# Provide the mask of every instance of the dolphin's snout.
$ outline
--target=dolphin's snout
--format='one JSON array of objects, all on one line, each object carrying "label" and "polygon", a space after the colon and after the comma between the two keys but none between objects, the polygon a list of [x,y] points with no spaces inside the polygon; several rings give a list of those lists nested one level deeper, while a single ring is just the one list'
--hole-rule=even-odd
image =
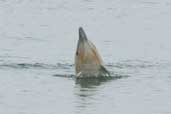
[{"label": "dolphin's snout", "polygon": [[87,41],[87,37],[82,27],[80,27],[79,30],[79,40],[82,41]]}]

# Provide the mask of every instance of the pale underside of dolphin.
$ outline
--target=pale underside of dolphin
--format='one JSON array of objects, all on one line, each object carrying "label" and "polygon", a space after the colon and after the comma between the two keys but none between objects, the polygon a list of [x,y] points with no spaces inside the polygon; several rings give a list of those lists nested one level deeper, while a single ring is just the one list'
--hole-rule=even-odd
[{"label": "pale underside of dolphin", "polygon": [[111,75],[109,73],[104,66],[103,63],[102,59],[99,54],[94,44],[89,40],[88,39],[82,27],[80,27],[79,30],[79,38],[76,51],[75,58],[75,67],[76,77],[96,77],[103,76],[107,76]]}]

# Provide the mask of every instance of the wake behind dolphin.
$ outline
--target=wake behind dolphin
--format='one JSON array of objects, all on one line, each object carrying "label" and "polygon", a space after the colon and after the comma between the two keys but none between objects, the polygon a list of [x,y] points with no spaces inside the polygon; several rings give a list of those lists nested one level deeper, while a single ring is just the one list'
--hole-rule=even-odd
[{"label": "wake behind dolphin", "polygon": [[76,51],[75,58],[75,67],[76,77],[80,78],[81,77],[93,77],[106,76],[110,76],[110,74],[103,65],[103,63],[102,59],[99,54],[94,44],[89,40],[88,39],[82,27],[80,27],[79,30],[79,38]]}]

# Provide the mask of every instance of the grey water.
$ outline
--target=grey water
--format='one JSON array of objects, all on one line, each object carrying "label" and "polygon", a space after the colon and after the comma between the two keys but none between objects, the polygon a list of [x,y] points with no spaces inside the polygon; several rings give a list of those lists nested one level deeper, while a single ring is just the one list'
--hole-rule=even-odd
[{"label": "grey water", "polygon": [[[105,114],[171,114],[171,38],[171,0],[0,0],[0,114]],[[78,38],[78,29],[81,25],[87,34],[88,38],[95,44],[103,59],[106,67],[111,73],[114,78],[110,79],[93,79],[77,80],[70,76],[74,76],[74,58],[76,46]]]}]

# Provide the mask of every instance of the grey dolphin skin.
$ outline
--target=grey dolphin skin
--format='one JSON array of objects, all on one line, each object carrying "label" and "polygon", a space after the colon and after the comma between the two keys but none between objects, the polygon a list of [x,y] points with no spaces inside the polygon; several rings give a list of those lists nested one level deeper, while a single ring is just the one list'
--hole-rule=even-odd
[{"label": "grey dolphin skin", "polygon": [[75,67],[76,77],[80,78],[83,77],[94,77],[105,76],[109,76],[110,74],[107,69],[103,66],[103,62],[94,44],[89,40],[88,39],[82,27],[80,27],[79,30],[79,38],[76,51],[75,58]]},{"label": "grey dolphin skin", "polygon": [[87,41],[88,40],[86,35],[82,27],[80,27],[79,30],[79,40],[81,41],[86,40]]}]

